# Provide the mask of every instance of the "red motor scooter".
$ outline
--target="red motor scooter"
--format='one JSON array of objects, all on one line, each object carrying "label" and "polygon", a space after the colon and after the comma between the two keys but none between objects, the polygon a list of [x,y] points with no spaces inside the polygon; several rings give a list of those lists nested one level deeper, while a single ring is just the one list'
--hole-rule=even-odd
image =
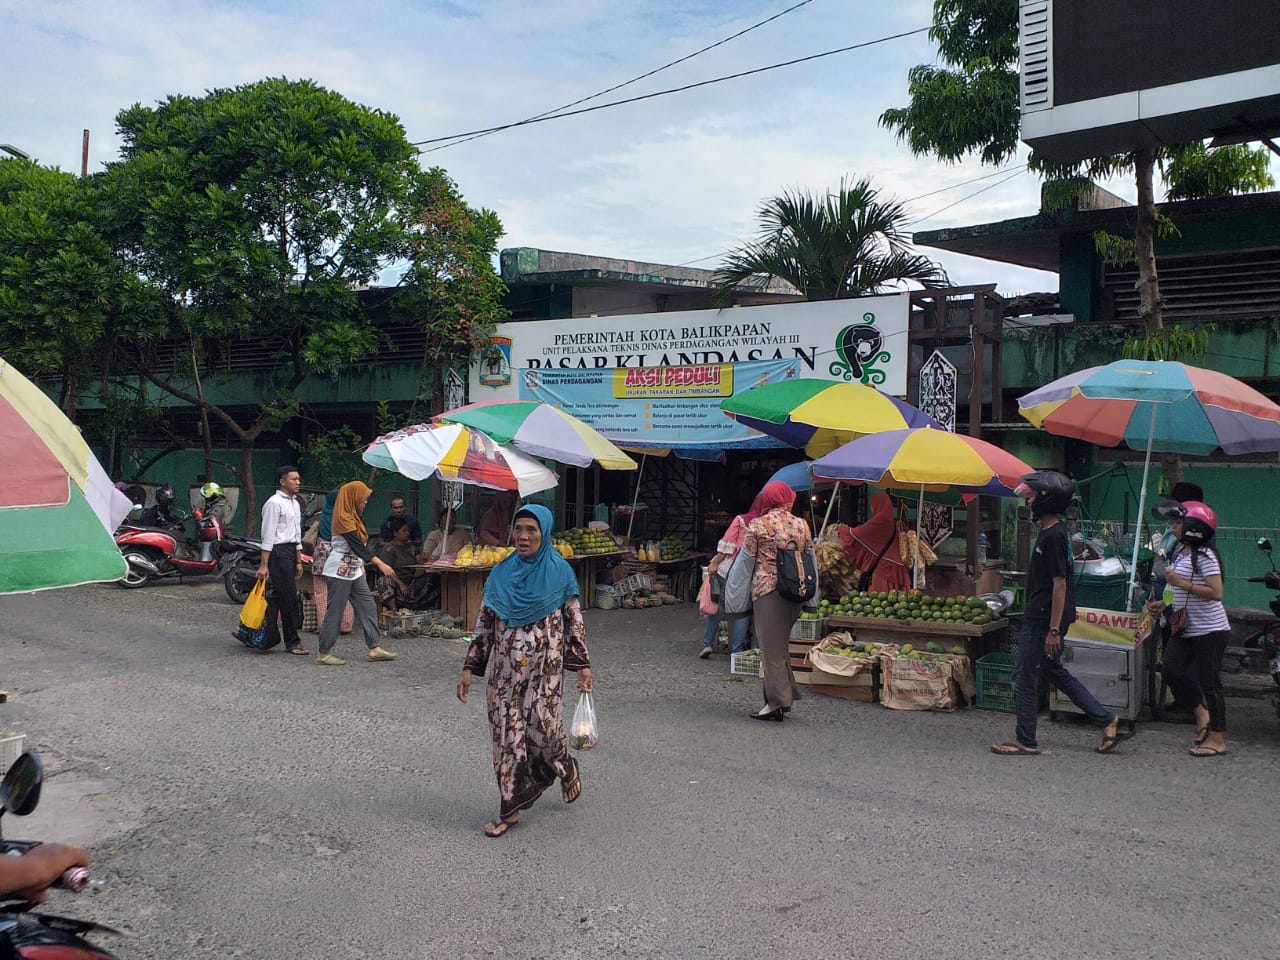
[{"label": "red motor scooter", "polygon": [[117,531],[114,539],[127,564],[126,576],[119,581],[122,587],[133,589],[144,586],[153,579],[223,574],[221,544],[224,535],[222,523],[207,505],[193,513],[192,518],[195,522],[195,540],[187,538],[185,525],[181,522],[170,527],[154,527],[126,524]]}]

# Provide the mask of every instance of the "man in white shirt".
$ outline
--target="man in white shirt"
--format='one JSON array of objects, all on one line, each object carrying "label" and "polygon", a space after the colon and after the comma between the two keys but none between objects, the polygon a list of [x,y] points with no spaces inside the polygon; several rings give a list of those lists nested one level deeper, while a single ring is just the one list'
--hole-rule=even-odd
[{"label": "man in white shirt", "polygon": [[257,573],[257,580],[269,580],[272,589],[265,617],[266,631],[264,650],[273,647],[281,633],[288,652],[297,655],[308,655],[309,651],[302,647],[299,636],[300,616],[296,584],[303,572],[302,555],[301,504],[297,494],[301,487],[300,473],[295,466],[281,466],[277,471],[278,489],[263,505],[261,515],[261,561]]}]

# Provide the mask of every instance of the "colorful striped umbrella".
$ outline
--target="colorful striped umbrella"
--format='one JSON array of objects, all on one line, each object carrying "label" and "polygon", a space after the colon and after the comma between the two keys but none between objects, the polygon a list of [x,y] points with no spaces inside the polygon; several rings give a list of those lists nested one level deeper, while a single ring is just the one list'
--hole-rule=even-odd
[{"label": "colorful striped umbrella", "polygon": [[792,447],[803,448],[810,457],[822,456],[857,437],[884,431],[920,427],[943,428],[936,421],[910,404],[863,384],[799,378],[763,385],[722,401],[721,410],[742,424],[783,441]]},{"label": "colorful striped umbrella", "polygon": [[[813,462],[811,468],[814,478],[866,483],[887,488],[909,488],[918,492],[921,511],[927,491],[952,490],[969,494],[1013,496],[1022,476],[1033,471],[1030,465],[989,442],[952,432],[925,427],[914,429],[887,431],[859,438]],[[918,585],[918,562],[912,564]]]},{"label": "colorful striped umbrella", "polygon": [[76,428],[40,389],[0,358],[0,448],[6,456],[6,474],[0,486],[0,593],[17,593],[120,579],[127,572],[125,563],[112,534],[133,507],[128,497],[116,489]]},{"label": "colorful striped umbrella", "polygon": [[1053,433],[1111,447],[1123,443],[1135,450],[1208,454],[1220,449],[1227,455],[1280,450],[1280,407],[1252,388],[1229,375],[1173,361],[1121,360],[1066,375],[1020,398],[1018,411],[1034,425]]},{"label": "colorful striped umbrella", "polygon": [[522,497],[554,487],[559,483],[556,474],[538,461],[514,449],[503,446],[483,433],[460,424],[416,424],[376,438],[363,453],[364,461],[376,467],[397,472],[413,480],[436,479],[476,485],[492,489],[517,491]]},{"label": "colorful striped umbrella", "polygon": [[1112,448],[1122,443],[1145,454],[1128,595],[1132,602],[1152,451],[1205,454],[1221,449],[1226,455],[1280,450],[1280,407],[1252,388],[1229,375],[1175,361],[1120,360],[1064,376],[1020,398],[1019,411],[1029,422],[1054,434],[1076,438]]},{"label": "colorful striped umbrella", "polygon": [[964,435],[926,427],[882,432],[857,439],[813,462],[811,468],[814,478],[866,483],[883,487],[900,487],[928,491],[955,489],[967,493],[1012,497],[1022,475],[1033,472],[1028,464],[987,441]]},{"label": "colorful striped umbrella", "polygon": [[509,444],[532,456],[545,458],[576,467],[589,467],[593,462],[608,470],[636,470],[638,465],[633,459],[588,424],[548,403],[537,401],[488,400],[475,403],[448,411],[433,418],[436,423],[458,423],[479,430],[500,443]]}]

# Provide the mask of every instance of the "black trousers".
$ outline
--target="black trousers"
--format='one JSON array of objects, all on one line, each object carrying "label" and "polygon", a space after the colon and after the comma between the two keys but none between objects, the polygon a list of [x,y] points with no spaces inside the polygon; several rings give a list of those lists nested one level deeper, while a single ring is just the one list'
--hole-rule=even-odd
[{"label": "black trousers", "polygon": [[274,647],[275,637],[280,636],[288,650],[300,646],[299,632],[301,621],[296,582],[298,552],[296,543],[282,543],[274,546],[269,554],[268,565],[269,599],[265,619],[267,633],[265,638]]},{"label": "black trousers", "polygon": [[1168,685],[1178,706],[1187,710],[1203,705],[1210,714],[1209,729],[1214,732],[1225,732],[1225,699],[1221,679],[1221,668],[1231,631],[1220,631],[1195,637],[1180,636],[1171,637],[1165,650],[1162,668]]}]

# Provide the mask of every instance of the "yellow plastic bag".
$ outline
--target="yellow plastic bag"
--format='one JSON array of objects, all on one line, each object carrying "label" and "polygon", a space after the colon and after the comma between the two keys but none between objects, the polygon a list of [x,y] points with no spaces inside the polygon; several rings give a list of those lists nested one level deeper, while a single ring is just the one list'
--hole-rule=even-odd
[{"label": "yellow plastic bag", "polygon": [[265,595],[266,587],[266,580],[257,580],[242,608],[240,615],[240,621],[243,625],[251,630],[258,630],[264,621],[268,603]]}]

